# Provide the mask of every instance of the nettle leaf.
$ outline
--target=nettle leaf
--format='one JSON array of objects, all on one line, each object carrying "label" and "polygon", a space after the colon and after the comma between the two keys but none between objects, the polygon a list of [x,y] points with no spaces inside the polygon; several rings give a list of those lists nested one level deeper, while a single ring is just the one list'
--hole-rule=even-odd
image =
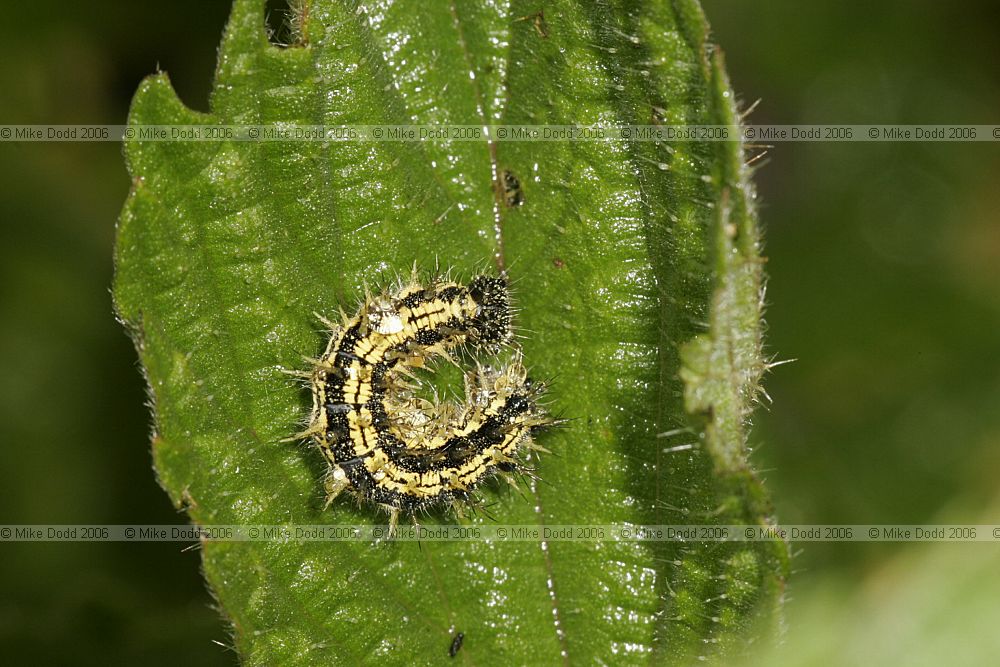
[{"label": "nettle leaf", "polygon": [[[388,282],[414,265],[453,267],[466,274],[500,261],[514,281],[525,359],[536,377],[551,378],[550,407],[572,421],[539,439],[553,453],[537,458],[538,481],[518,493],[492,486],[484,491],[490,514],[468,521],[536,525],[702,523],[768,525],[768,501],[747,462],[747,425],[761,373],[761,259],[745,156],[739,142],[235,142],[153,142],[134,138],[124,147],[134,184],[120,219],[114,292],[119,312],[136,341],[155,409],[154,459],[160,482],[196,524],[365,524],[385,521],[376,511],[339,499],[324,511],[321,483],[325,465],[315,448],[279,442],[300,428],[310,396],[281,372],[320,352],[326,339],[314,314],[353,310],[366,285]],[[785,543],[609,542],[205,542],[204,574],[232,628],[233,643],[247,665],[444,663],[455,632],[466,636],[458,658],[480,665],[641,662],[685,664],[697,656],[722,658],[745,650],[759,622],[776,625],[787,568]],[[148,77],[135,95],[129,125],[172,124],[727,124],[739,122],[719,54],[707,43],[707,25],[695,1],[619,2],[487,3],[296,2],[291,44],[281,49],[266,38],[264,1],[236,0],[221,48],[209,115],[184,107],[163,73]],[[522,205],[509,207],[499,184],[506,171],[521,183]]]}]

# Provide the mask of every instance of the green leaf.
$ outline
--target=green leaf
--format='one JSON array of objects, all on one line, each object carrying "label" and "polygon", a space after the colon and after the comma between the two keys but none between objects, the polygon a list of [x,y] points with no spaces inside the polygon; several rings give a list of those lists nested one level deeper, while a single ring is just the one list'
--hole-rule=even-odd
[{"label": "green leaf", "polygon": [[[551,378],[551,409],[572,419],[566,427],[542,435],[537,482],[519,494],[488,487],[489,514],[470,521],[536,525],[713,523],[767,525],[768,503],[747,462],[747,420],[759,390],[761,266],[749,176],[739,142],[645,142],[155,142],[131,139],[125,150],[134,185],[120,218],[114,291],[119,312],[136,341],[155,410],[154,460],[163,487],[196,524],[364,524],[383,520],[373,511],[338,498],[325,512],[320,484],[325,465],[315,448],[280,443],[300,427],[310,398],[280,370],[300,367],[326,343],[314,314],[352,310],[367,283],[387,282],[413,265],[455,267],[468,274],[490,262],[506,267],[514,282],[526,362],[536,377]],[[784,543],[614,542],[407,542],[374,544],[293,542],[204,542],[204,570],[246,665],[444,663],[455,631],[466,635],[459,657],[478,664],[686,663],[697,655],[723,657],[744,651],[756,622],[776,623],[788,560]],[[294,43],[283,49],[268,43],[263,1],[237,0],[222,44],[209,115],[184,107],[162,73],[144,80],[133,102],[129,124],[567,124],[736,123],[735,105],[718,55],[706,40],[707,25],[695,1],[548,4],[422,3],[419,8],[322,0],[296,5]],[[507,208],[494,182],[505,169],[522,183],[524,204]]]}]

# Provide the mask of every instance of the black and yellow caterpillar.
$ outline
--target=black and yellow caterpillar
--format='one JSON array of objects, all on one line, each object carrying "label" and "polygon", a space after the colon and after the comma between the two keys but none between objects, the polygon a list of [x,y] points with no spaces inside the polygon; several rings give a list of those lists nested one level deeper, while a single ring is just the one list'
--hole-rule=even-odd
[{"label": "black and yellow caterpillar", "polygon": [[[442,503],[460,507],[460,502],[470,500],[474,488],[495,474],[521,470],[521,451],[534,446],[532,434],[553,421],[537,401],[544,387],[528,379],[520,351],[511,347],[511,303],[505,279],[481,274],[465,285],[438,277],[425,284],[415,277],[395,288],[365,299],[355,316],[342,316],[342,324],[327,323],[333,333],[324,352],[307,375],[314,396],[309,426],[300,436],[308,436],[318,445],[329,465],[325,486],[329,502],[344,490],[387,511],[394,525],[401,510],[412,514]],[[419,380],[413,369],[434,368],[435,362],[474,352],[496,353],[513,348],[506,361],[490,366],[473,359],[473,369],[465,371],[465,402],[429,400],[418,395]]]}]

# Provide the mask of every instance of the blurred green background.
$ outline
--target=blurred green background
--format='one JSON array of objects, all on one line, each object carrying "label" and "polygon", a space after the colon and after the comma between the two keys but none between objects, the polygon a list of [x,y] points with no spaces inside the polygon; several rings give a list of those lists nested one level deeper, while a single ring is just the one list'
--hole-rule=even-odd
[{"label": "blurred green background", "polygon": [[[758,174],[769,261],[768,349],[779,359],[797,358],[765,380],[775,405],[757,414],[755,461],[768,481],[782,523],[1000,523],[1000,155],[996,144],[778,143]],[[0,464],[0,523],[182,523],[156,482],[148,449],[149,415],[132,345],[113,318],[109,292],[114,224],[129,186],[119,146],[111,143],[0,143]],[[928,0],[890,0],[880,3],[702,0],[743,101],[763,100],[749,120],[756,123],[1000,123],[1000,26],[994,2],[939,3]],[[173,544],[40,544],[0,544],[0,653],[7,664],[234,664],[225,633],[198,573],[198,553]],[[852,665],[904,656],[906,665],[1000,654],[999,639],[979,630],[999,624],[1000,544],[937,545],[813,543],[798,546],[789,593],[787,663],[826,664],[819,648],[842,651]],[[138,80],[159,68],[169,72],[182,100],[205,111],[219,37],[228,12],[228,1],[182,0],[155,4],[120,1],[98,3],[5,3],[0,31],[0,123],[122,123]]]}]

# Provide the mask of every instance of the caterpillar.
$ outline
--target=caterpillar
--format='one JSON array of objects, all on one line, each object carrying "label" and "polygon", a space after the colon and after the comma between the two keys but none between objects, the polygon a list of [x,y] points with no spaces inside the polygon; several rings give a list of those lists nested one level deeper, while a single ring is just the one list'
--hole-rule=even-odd
[{"label": "caterpillar", "polygon": [[[525,470],[522,456],[526,449],[546,451],[532,440],[535,432],[555,422],[538,403],[545,386],[528,378],[520,349],[513,346],[511,301],[506,279],[478,274],[465,285],[440,276],[422,283],[415,270],[409,281],[365,298],[353,317],[342,313],[339,325],[323,318],[331,334],[324,352],[304,374],[313,393],[308,429],[294,437],[312,439],[329,465],[324,481],[328,505],[341,493],[348,490],[361,502],[371,503],[389,514],[391,528],[396,526],[400,512],[412,514],[440,505],[451,505],[460,515],[462,503],[472,500],[475,489],[491,477]],[[464,361],[464,401],[428,399],[418,368],[433,373],[440,363]],[[505,361],[486,364],[482,356],[497,357],[503,351],[509,352]]]}]

